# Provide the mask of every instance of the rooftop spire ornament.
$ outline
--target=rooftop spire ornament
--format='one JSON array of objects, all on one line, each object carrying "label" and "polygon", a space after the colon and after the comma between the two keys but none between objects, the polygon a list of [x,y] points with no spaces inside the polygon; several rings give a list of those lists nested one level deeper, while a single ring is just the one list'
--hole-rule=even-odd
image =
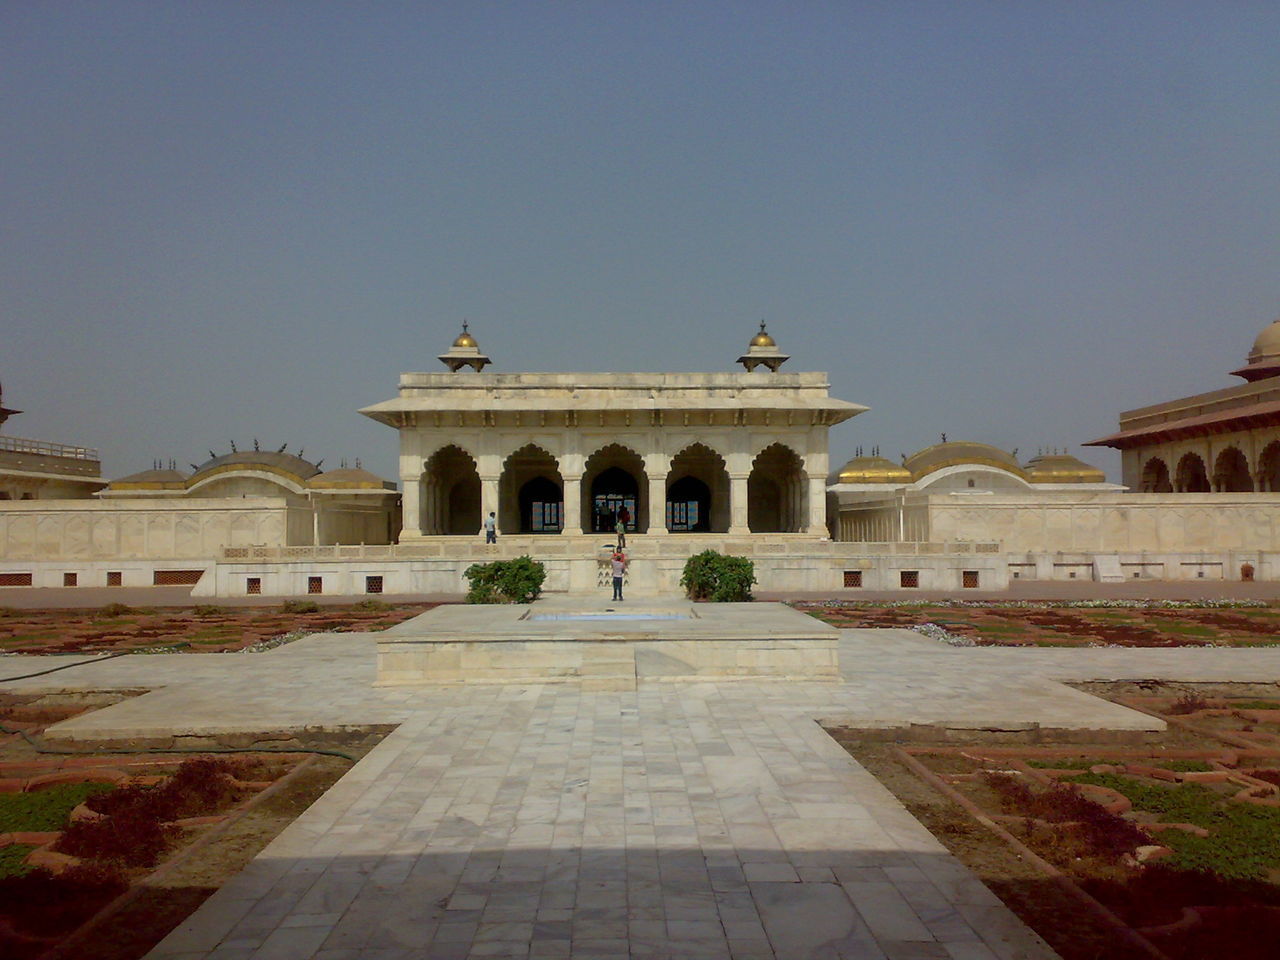
[{"label": "rooftop spire ornament", "polygon": [[759,332],[751,339],[747,353],[738,358],[738,362],[744,365],[748,372],[754,371],[758,367],[764,367],[773,372],[777,372],[778,368],[790,357],[780,352],[774,339],[767,331],[765,321],[761,320]]},{"label": "rooftop spire ornament", "polygon": [[457,372],[463,367],[467,366],[471,367],[478,373],[491,362],[489,357],[481,353],[476,341],[469,332],[469,322],[464,320],[461,333],[454,341],[449,351],[437,357],[453,372]]}]

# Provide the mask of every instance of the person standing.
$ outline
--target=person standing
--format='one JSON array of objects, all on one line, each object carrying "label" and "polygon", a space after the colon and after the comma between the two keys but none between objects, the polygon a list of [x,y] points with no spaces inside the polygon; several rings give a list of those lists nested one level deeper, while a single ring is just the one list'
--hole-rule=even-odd
[{"label": "person standing", "polygon": [[626,547],[626,523],[620,516],[615,526],[615,530],[617,539],[616,549],[620,551]]},{"label": "person standing", "polygon": [[613,601],[623,601],[623,580],[626,569],[626,555],[620,550],[616,550],[611,558],[613,593]]},{"label": "person standing", "polygon": [[496,544],[496,520],[495,513],[491,511],[484,522],[485,538],[485,544]]}]

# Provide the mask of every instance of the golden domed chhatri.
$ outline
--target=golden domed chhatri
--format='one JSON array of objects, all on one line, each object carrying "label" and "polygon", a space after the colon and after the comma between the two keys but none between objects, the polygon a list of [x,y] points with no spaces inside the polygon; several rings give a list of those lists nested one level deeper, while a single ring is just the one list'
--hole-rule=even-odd
[{"label": "golden domed chhatri", "polygon": [[464,367],[471,367],[478,373],[491,362],[489,357],[480,352],[477,342],[469,332],[469,323],[464,320],[461,333],[454,340],[450,350],[438,357],[453,373]]},{"label": "golden domed chhatri", "polygon": [[899,486],[911,483],[913,478],[910,472],[904,467],[880,455],[878,448],[873,448],[871,455],[863,455],[860,447],[855,457],[848,461],[837,473],[835,482],[845,484],[890,484]]},{"label": "golden domed chhatri", "polygon": [[1038,455],[1025,465],[1026,477],[1029,482],[1038,484],[1051,483],[1093,484],[1106,482],[1104,472],[1067,453],[1047,452]]},{"label": "golden domed chhatri", "polygon": [[761,320],[760,329],[751,339],[747,353],[739,357],[738,361],[750,372],[762,366],[772,372],[777,372],[780,366],[790,357],[780,352],[774,339],[767,331],[765,321]]}]

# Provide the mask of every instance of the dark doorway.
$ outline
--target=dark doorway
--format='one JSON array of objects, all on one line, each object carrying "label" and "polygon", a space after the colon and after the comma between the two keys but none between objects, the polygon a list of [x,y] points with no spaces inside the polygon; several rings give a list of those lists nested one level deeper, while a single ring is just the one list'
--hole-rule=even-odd
[{"label": "dark doorway", "polygon": [[672,532],[710,532],[710,516],[711,492],[707,484],[692,476],[685,476],[671,484],[668,490],[666,509],[666,526]]},{"label": "dark doorway", "polygon": [[591,485],[591,500],[592,504],[591,529],[595,532],[613,532],[619,519],[623,519],[628,533],[637,530],[637,512],[639,493],[638,483],[633,475],[618,467],[610,467],[596,476]]},{"label": "dark doorway", "polygon": [[560,486],[546,477],[539,476],[525,483],[519,490],[520,532],[539,534],[557,534],[561,531],[563,523],[563,498]]}]

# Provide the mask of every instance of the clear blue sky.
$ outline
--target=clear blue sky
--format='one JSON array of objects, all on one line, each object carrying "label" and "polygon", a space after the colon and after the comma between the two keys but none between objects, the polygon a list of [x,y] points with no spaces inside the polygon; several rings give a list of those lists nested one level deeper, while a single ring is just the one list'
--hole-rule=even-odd
[{"label": "clear blue sky", "polygon": [[[1219,2],[659,3],[40,3],[0,2],[0,373],[6,404],[26,410],[5,433],[97,446],[116,477],[172,456],[182,466],[252,439],[395,474],[396,435],[355,410],[393,395],[401,370],[432,370],[465,316],[497,370],[729,371],[762,317],[793,358],[786,370],[829,370],[834,394],[872,409],[832,433],[833,464],[874,443],[892,458],[948,436],[1014,447],[1071,446],[1113,431],[1118,410],[1228,385],[1258,331],[1280,313],[1280,4]],[[1116,474],[1114,457],[1090,448],[1083,455]]]}]

